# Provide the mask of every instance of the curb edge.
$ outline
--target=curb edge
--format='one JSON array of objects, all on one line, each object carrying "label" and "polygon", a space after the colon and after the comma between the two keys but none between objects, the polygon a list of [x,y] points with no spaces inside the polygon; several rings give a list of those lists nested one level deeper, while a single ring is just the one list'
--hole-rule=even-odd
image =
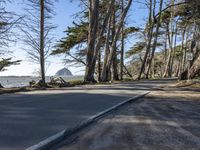
[{"label": "curb edge", "polygon": [[143,97],[149,94],[151,92],[146,92],[144,93],[130,98],[107,109],[95,115],[84,121],[72,128],[65,129],[50,137],[40,142],[39,143],[28,148],[25,150],[45,150],[49,149],[68,137],[69,137],[81,130],[102,118],[104,116],[111,112],[128,103]]}]

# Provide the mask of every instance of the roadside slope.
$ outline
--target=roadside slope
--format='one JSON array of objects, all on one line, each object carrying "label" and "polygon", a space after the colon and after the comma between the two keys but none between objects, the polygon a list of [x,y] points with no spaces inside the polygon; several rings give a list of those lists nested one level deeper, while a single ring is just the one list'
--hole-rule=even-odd
[{"label": "roadside slope", "polygon": [[172,88],[174,89],[167,89],[167,91],[153,91],[152,93],[136,102],[135,102],[128,106],[127,105],[123,107],[119,110],[111,114],[105,118],[100,120],[97,124],[86,129],[77,135],[73,143],[60,148],[60,150],[100,150],[98,149],[108,150],[112,149],[119,150],[143,149],[166,150],[170,149],[183,150],[193,149],[194,150],[198,150],[200,146],[200,93],[193,91],[186,91]]}]

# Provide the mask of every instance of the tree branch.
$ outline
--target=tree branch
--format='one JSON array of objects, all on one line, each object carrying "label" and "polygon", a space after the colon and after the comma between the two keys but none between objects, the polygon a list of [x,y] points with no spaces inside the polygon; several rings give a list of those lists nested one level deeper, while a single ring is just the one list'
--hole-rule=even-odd
[{"label": "tree branch", "polygon": [[163,12],[172,7],[182,5],[190,3],[188,2],[180,2],[182,3],[178,3],[173,5],[169,5],[169,6],[165,8],[161,11],[154,16],[156,17],[162,13]]}]

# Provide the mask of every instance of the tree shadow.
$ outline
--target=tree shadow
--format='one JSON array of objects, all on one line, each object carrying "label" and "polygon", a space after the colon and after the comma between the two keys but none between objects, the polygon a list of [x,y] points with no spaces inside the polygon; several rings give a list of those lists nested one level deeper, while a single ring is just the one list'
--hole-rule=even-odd
[{"label": "tree shadow", "polygon": [[76,150],[80,149],[82,150],[93,149],[93,150],[102,149],[106,150],[113,149],[119,150],[121,149],[125,150],[138,149],[152,149],[156,150],[165,149],[178,149],[182,150],[191,149],[198,150],[200,145],[200,103],[199,99],[184,99],[180,97],[173,97],[153,96],[149,95],[128,105],[122,107],[115,112],[97,122],[94,126],[91,126],[81,132],[77,136],[76,140],[71,144],[67,145],[61,150],[70,149]]},{"label": "tree shadow", "polygon": [[27,148],[65,129],[70,128],[76,125],[94,115],[128,98],[126,95],[111,95],[102,93],[98,94],[76,93],[65,93],[61,94],[14,94],[2,95],[0,98],[0,149],[15,149],[15,150]]}]

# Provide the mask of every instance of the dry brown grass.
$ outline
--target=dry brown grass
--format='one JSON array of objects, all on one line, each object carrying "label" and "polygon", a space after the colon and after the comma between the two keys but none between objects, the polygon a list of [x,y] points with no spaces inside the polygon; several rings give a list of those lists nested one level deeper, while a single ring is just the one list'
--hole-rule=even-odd
[{"label": "dry brown grass", "polygon": [[185,80],[183,81],[176,81],[178,82],[174,84],[169,86],[169,87],[180,88],[184,87],[193,88],[200,88],[200,81],[194,80],[187,80],[189,81]]}]

